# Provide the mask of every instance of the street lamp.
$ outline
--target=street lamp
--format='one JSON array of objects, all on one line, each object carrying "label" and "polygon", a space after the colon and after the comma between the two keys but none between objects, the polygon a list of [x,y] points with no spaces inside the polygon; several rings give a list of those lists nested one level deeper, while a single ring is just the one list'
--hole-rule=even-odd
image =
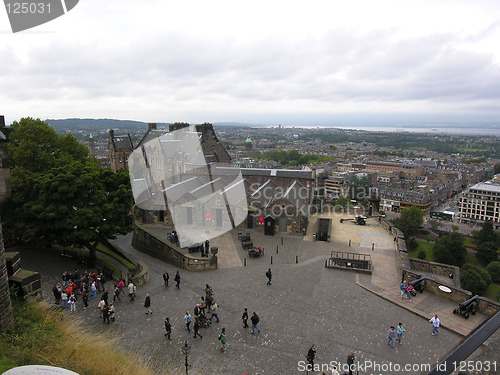
[{"label": "street lamp", "polygon": [[186,375],[188,375],[188,367],[190,366],[188,363],[188,354],[191,348],[191,345],[188,345],[188,343],[186,340],[185,343],[183,347],[181,349],[185,356],[185,361]]}]

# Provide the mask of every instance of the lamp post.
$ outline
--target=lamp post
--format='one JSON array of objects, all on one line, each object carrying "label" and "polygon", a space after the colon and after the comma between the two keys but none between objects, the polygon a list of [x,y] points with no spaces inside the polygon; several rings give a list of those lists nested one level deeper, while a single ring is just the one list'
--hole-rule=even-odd
[{"label": "lamp post", "polygon": [[191,345],[188,345],[188,343],[186,340],[185,343],[183,347],[181,349],[185,356],[185,361],[186,375],[188,375],[188,367],[190,366],[188,363],[188,354],[191,348]]}]

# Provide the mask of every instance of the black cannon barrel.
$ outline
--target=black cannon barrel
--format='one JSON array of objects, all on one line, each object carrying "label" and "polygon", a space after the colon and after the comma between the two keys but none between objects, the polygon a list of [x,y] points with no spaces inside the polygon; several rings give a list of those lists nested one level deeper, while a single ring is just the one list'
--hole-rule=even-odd
[{"label": "black cannon barrel", "polygon": [[412,285],[414,287],[419,284],[426,279],[423,277],[421,278],[420,278],[411,282],[410,281],[410,285]]},{"label": "black cannon barrel", "polygon": [[478,295],[476,295],[463,302],[458,305],[462,308],[463,308],[468,306],[474,302],[478,297]]}]

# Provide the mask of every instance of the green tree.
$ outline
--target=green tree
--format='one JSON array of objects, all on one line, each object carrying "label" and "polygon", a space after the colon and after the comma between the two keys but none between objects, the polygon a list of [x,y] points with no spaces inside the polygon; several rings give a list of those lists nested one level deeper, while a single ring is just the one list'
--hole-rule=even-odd
[{"label": "green tree", "polygon": [[431,220],[429,221],[432,228],[432,229],[436,230],[437,229],[441,226],[442,226],[442,223],[438,222],[440,221],[435,220]]},{"label": "green tree", "polygon": [[[35,239],[42,239],[48,244],[57,243],[67,245],[85,246],[89,248],[92,262],[95,261],[95,246],[100,239],[112,239],[117,233],[126,234],[132,229],[132,218],[128,213],[133,203],[128,173],[123,170],[116,172],[101,168],[96,160],[87,156],[88,150],[71,137],[58,135],[46,124],[41,121],[28,118],[13,124],[12,141],[12,149],[14,161],[11,169],[13,193],[12,198],[3,209],[4,228],[13,242]],[[37,160],[33,167],[29,161],[32,156]]]},{"label": "green tree", "polygon": [[496,262],[491,262],[487,267],[486,269],[487,271],[490,275],[492,279],[492,281],[496,282],[500,282],[500,261],[494,261]]},{"label": "green tree", "polygon": [[497,244],[498,244],[498,241],[497,236],[493,228],[493,223],[488,220],[483,223],[482,228],[479,233],[478,236],[478,245],[485,242],[491,242]]},{"label": "green tree", "polygon": [[401,214],[399,221],[396,222],[396,226],[405,234],[405,237],[409,237],[414,235],[423,223],[424,214],[422,210],[415,206],[411,206],[413,207],[402,209]]},{"label": "green tree", "polygon": [[349,206],[352,205],[352,201],[351,201],[350,197],[346,196],[341,196],[335,201],[335,205],[341,206],[344,209]]},{"label": "green tree", "polygon": [[481,295],[487,288],[488,284],[487,280],[485,280],[481,271],[478,267],[470,264],[464,264],[460,271],[460,275],[461,283],[462,288],[470,291],[474,295]]},{"label": "green tree", "polygon": [[482,242],[477,246],[476,257],[478,260],[484,264],[488,264],[491,262],[497,261],[498,259],[498,255],[497,251],[498,247],[496,243],[494,242]]},{"label": "green tree", "polygon": [[466,254],[466,249],[464,245],[464,240],[462,236],[456,232],[450,233],[452,234],[442,236],[439,238],[433,248],[433,257],[435,262],[455,265],[460,266],[464,263]]}]

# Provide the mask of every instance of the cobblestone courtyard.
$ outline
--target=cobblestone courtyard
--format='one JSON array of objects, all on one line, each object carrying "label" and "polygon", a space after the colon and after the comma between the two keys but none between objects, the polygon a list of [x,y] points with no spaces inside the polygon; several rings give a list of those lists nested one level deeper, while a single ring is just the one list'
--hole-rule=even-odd
[{"label": "cobblestone courtyard", "polygon": [[[460,336],[444,329],[436,336],[431,336],[431,325],[428,321],[367,291],[356,284],[360,278],[375,285],[396,283],[399,277],[372,277],[323,267],[332,250],[371,252],[371,244],[375,243],[374,253],[387,260],[379,264],[374,262],[374,269],[391,268],[391,238],[375,223],[364,228],[350,223],[334,224],[331,242],[314,242],[307,236],[289,235],[266,237],[256,230],[251,232],[254,243],[265,247],[265,257],[246,259],[247,267],[243,266],[246,253],[239,246],[234,232],[212,240],[221,249],[219,270],[198,273],[181,270],[181,287],[178,291],[173,285],[173,276],[178,269],[134,250],[130,248],[130,235],[119,238],[115,243],[135,258],[148,263],[151,282],[138,288],[136,301],[130,302],[127,297],[116,303],[117,320],[109,326],[98,319],[97,300],[93,300],[86,311],[78,300],[76,313],[67,312],[68,316],[91,330],[105,331],[118,335],[118,346],[126,352],[137,352],[160,373],[184,374],[184,358],[180,349],[186,339],[192,347],[189,357],[190,374],[301,374],[300,361],[304,361],[308,348],[313,344],[317,345],[316,363],[325,365],[333,361],[345,363],[348,353],[353,351],[357,361],[382,366],[400,364],[401,371],[362,369],[359,374],[421,374],[425,369],[402,370],[406,364],[424,364],[433,365],[460,341]],[[35,250],[22,250],[23,268],[40,271],[43,276],[44,299],[52,301],[51,287],[55,281],[59,281],[61,272],[79,267],[75,262],[50,254],[39,257]],[[192,312],[195,305],[204,294],[204,288],[207,283],[213,288],[215,299],[220,306],[220,322],[200,331],[204,339],[195,339],[186,331],[183,319],[186,310]],[[240,318],[244,307],[259,314],[261,334],[251,335],[249,329],[244,329]],[[406,329],[402,345],[396,344],[393,350],[387,344],[387,332],[391,325],[396,326],[401,321]],[[226,353],[220,353],[217,337],[222,327],[227,328],[229,345]],[[175,328],[170,342],[164,336],[163,319],[168,316]],[[143,306],[145,293],[151,294],[153,315],[146,315]],[[171,276],[171,286],[165,289],[161,275],[166,270]],[[273,273],[272,285],[267,287],[265,273],[270,266]],[[346,244],[352,238],[351,248]]]}]

